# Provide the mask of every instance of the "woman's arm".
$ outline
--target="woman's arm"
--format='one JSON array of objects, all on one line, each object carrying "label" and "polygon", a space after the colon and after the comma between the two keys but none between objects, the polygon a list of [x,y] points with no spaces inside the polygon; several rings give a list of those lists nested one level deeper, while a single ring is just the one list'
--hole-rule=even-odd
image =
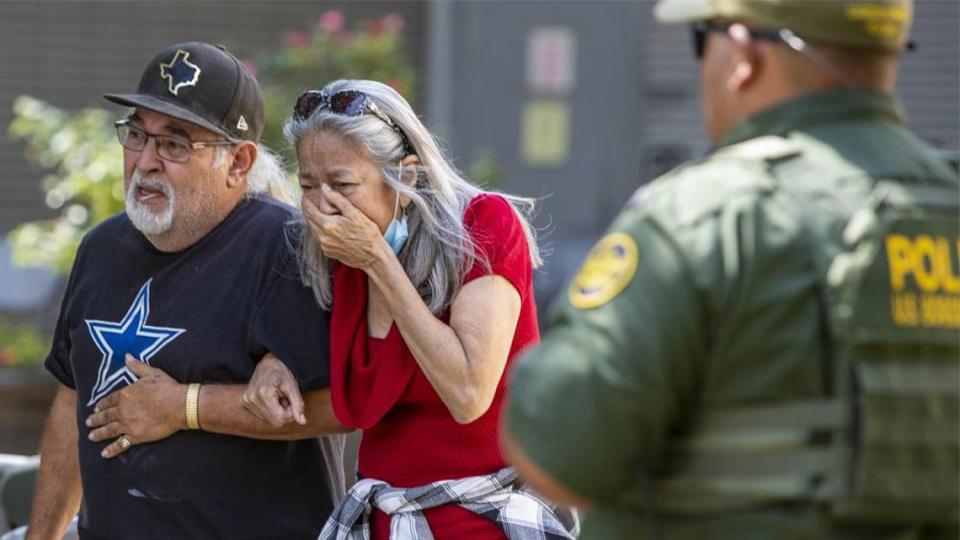
[{"label": "woman's arm", "polygon": [[374,223],[342,196],[323,184],[324,197],[340,211],[340,215],[325,215],[305,198],[302,207],[307,222],[325,254],[351,267],[363,269],[381,294],[407,345],[424,373],[456,421],[463,423],[472,422],[488,410],[505,367],[519,316],[521,303],[520,294],[508,280],[498,275],[487,275],[465,284],[453,300],[449,325],[442,322],[432,314],[407,276],[402,266]]},{"label": "woman's arm", "polygon": [[374,285],[380,290],[392,316],[408,347],[427,378],[457,422],[468,423],[477,419],[489,409],[504,371],[520,313],[521,301],[519,293],[507,279],[498,275],[488,275],[471,281],[462,287],[452,303],[449,326],[432,314],[407,276],[394,254],[384,242],[386,249],[366,271]]},{"label": "woman's arm", "polygon": [[208,385],[201,388],[199,416],[199,423],[204,431],[267,440],[295,440],[336,433],[348,432],[353,430],[340,424],[333,414],[329,389],[325,388],[309,392],[303,395],[304,423],[290,422],[278,425],[265,421],[253,414],[242,402],[243,394],[248,390],[248,385]]}]

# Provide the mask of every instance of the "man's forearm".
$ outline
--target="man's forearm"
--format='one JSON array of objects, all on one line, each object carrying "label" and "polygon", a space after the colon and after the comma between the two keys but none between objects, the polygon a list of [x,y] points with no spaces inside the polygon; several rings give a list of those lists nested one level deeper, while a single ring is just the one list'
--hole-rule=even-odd
[{"label": "man's forearm", "polygon": [[337,420],[333,414],[329,390],[323,389],[306,393],[303,395],[307,422],[304,426],[293,422],[278,428],[258,418],[243,407],[241,398],[246,388],[246,385],[203,385],[200,391],[198,413],[200,426],[204,431],[267,440],[294,440],[351,431]]},{"label": "man's forearm", "polygon": [[76,420],[76,392],[64,386],[60,386],[49,415],[42,442],[40,467],[27,536],[27,540],[60,539],[70,520],[78,511],[81,500],[81,487],[78,458],[78,432]]}]

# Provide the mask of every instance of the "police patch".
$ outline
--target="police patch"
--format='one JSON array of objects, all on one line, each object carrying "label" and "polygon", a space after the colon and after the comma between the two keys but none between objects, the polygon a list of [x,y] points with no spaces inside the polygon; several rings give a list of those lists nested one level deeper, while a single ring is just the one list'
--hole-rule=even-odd
[{"label": "police patch", "polygon": [[611,233],[604,237],[588,254],[584,263],[573,280],[569,289],[569,301],[578,309],[589,309],[601,306],[617,296],[629,284],[636,272],[638,264],[638,249],[634,239],[626,233]]},{"label": "police patch", "polygon": [[199,79],[201,72],[200,68],[189,61],[190,53],[179,48],[169,63],[160,63],[161,78],[168,80],[168,89],[172,94],[177,95],[180,89],[187,86],[195,86]]}]

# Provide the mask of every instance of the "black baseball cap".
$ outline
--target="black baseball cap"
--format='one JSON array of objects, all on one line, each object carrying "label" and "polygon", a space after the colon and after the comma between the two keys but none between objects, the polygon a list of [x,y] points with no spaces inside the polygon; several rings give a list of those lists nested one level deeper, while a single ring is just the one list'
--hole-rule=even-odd
[{"label": "black baseball cap", "polygon": [[240,61],[223,47],[200,42],[188,42],[169,46],[154,57],[146,66],[135,94],[104,94],[107,100],[123,105],[142,108],[193,123],[236,142],[247,141],[258,141],[264,125],[264,106],[262,93],[258,82],[243,66]]}]

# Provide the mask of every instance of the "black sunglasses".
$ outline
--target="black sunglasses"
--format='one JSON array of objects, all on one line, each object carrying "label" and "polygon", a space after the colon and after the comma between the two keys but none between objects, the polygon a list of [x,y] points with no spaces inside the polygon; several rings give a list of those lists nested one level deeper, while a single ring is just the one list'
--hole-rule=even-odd
[{"label": "black sunglasses", "polygon": [[[703,20],[690,23],[695,58],[699,61],[703,59],[706,43],[706,37],[709,32],[726,33],[734,23],[733,22],[710,20]],[[773,41],[782,41],[783,38],[779,30],[762,30],[750,29],[750,35],[755,38]]]},{"label": "black sunglasses", "polygon": [[[734,23],[714,20],[702,20],[690,23],[695,58],[700,61],[704,55],[707,34],[711,32],[726,33]],[[788,30],[750,29],[750,35],[755,38],[776,42],[780,40],[796,50],[797,46],[792,42],[790,36],[796,37]],[[905,45],[905,50],[912,52],[918,48],[914,40],[909,40]]]},{"label": "black sunglasses", "polygon": [[311,116],[316,110],[325,108],[334,113],[352,117],[360,116],[366,113],[373,114],[394,130],[401,138],[404,149],[407,154],[415,154],[414,150],[403,130],[387,115],[386,115],[370,97],[361,91],[351,90],[340,91],[330,95],[322,91],[310,90],[303,93],[297,100],[294,107],[293,115],[295,120],[302,120]]}]

